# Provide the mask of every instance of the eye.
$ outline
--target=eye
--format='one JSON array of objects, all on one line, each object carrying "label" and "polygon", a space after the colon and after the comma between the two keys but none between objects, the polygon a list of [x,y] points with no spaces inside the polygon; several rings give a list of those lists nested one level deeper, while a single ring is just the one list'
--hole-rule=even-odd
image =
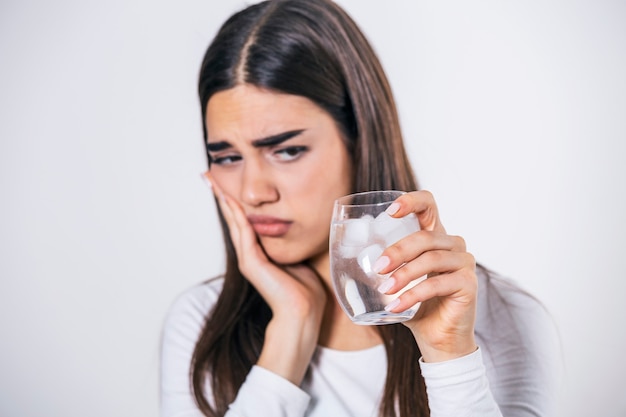
[{"label": "eye", "polygon": [[224,166],[225,165],[230,165],[242,159],[240,155],[232,154],[230,155],[220,155],[216,156],[210,155],[211,163],[212,164]]},{"label": "eye", "polygon": [[273,151],[273,155],[280,161],[286,162],[296,160],[309,149],[305,146],[290,146]]}]

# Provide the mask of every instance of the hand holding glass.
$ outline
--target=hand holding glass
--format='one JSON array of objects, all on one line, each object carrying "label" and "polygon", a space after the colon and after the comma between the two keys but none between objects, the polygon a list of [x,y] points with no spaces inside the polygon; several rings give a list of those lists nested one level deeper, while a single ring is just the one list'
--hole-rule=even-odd
[{"label": "hand holding glass", "polygon": [[394,294],[388,295],[380,293],[377,288],[394,272],[384,275],[377,274],[373,269],[374,264],[386,248],[419,229],[419,223],[416,216],[412,213],[401,218],[393,218],[385,211],[404,191],[372,191],[345,196],[335,200],[330,233],[330,263],[333,287],[340,305],[352,321],[358,324],[372,325],[398,323],[411,319],[419,309],[419,303],[404,311],[396,313],[388,312],[384,308],[406,290],[414,286],[425,277],[414,280],[401,290]]}]

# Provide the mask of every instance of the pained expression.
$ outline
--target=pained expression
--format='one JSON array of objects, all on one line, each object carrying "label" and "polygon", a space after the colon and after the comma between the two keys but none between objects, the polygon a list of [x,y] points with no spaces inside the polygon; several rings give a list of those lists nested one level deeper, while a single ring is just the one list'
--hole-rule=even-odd
[{"label": "pained expression", "polygon": [[350,192],[352,169],[348,153],[339,130],[331,116],[310,100],[300,96],[276,93],[248,85],[240,85],[213,95],[207,105],[206,120],[212,177],[225,192],[241,204],[267,255],[277,263],[290,264],[328,254],[328,239],[333,200]]}]

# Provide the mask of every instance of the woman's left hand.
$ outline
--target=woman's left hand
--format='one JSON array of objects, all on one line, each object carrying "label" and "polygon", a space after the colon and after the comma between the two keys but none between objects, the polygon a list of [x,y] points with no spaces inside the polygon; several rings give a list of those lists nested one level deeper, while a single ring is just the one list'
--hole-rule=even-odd
[{"label": "woman's left hand", "polygon": [[435,201],[431,193],[426,191],[418,191],[405,194],[396,200],[397,211],[391,217],[402,217],[412,212],[416,214],[420,224],[421,230],[408,236],[386,249],[381,256],[381,264],[388,264],[378,273],[385,274],[397,269],[390,278],[393,284],[385,293],[394,294],[419,277],[428,275],[428,278],[402,294],[387,307],[391,312],[402,312],[419,302],[423,302],[414,318],[404,323],[412,332],[417,342],[425,362],[437,362],[457,358],[473,352],[477,349],[474,336],[474,328],[476,313],[477,283],[475,258],[466,249],[465,241],[460,237],[448,235],[441,223]]}]

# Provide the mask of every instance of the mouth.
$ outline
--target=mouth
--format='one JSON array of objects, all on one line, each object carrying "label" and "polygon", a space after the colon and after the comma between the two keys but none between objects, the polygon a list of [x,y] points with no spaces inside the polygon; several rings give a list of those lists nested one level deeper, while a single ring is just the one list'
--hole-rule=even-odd
[{"label": "mouth", "polygon": [[247,218],[258,236],[273,237],[280,237],[286,234],[289,230],[293,222],[269,216],[251,215]]}]

